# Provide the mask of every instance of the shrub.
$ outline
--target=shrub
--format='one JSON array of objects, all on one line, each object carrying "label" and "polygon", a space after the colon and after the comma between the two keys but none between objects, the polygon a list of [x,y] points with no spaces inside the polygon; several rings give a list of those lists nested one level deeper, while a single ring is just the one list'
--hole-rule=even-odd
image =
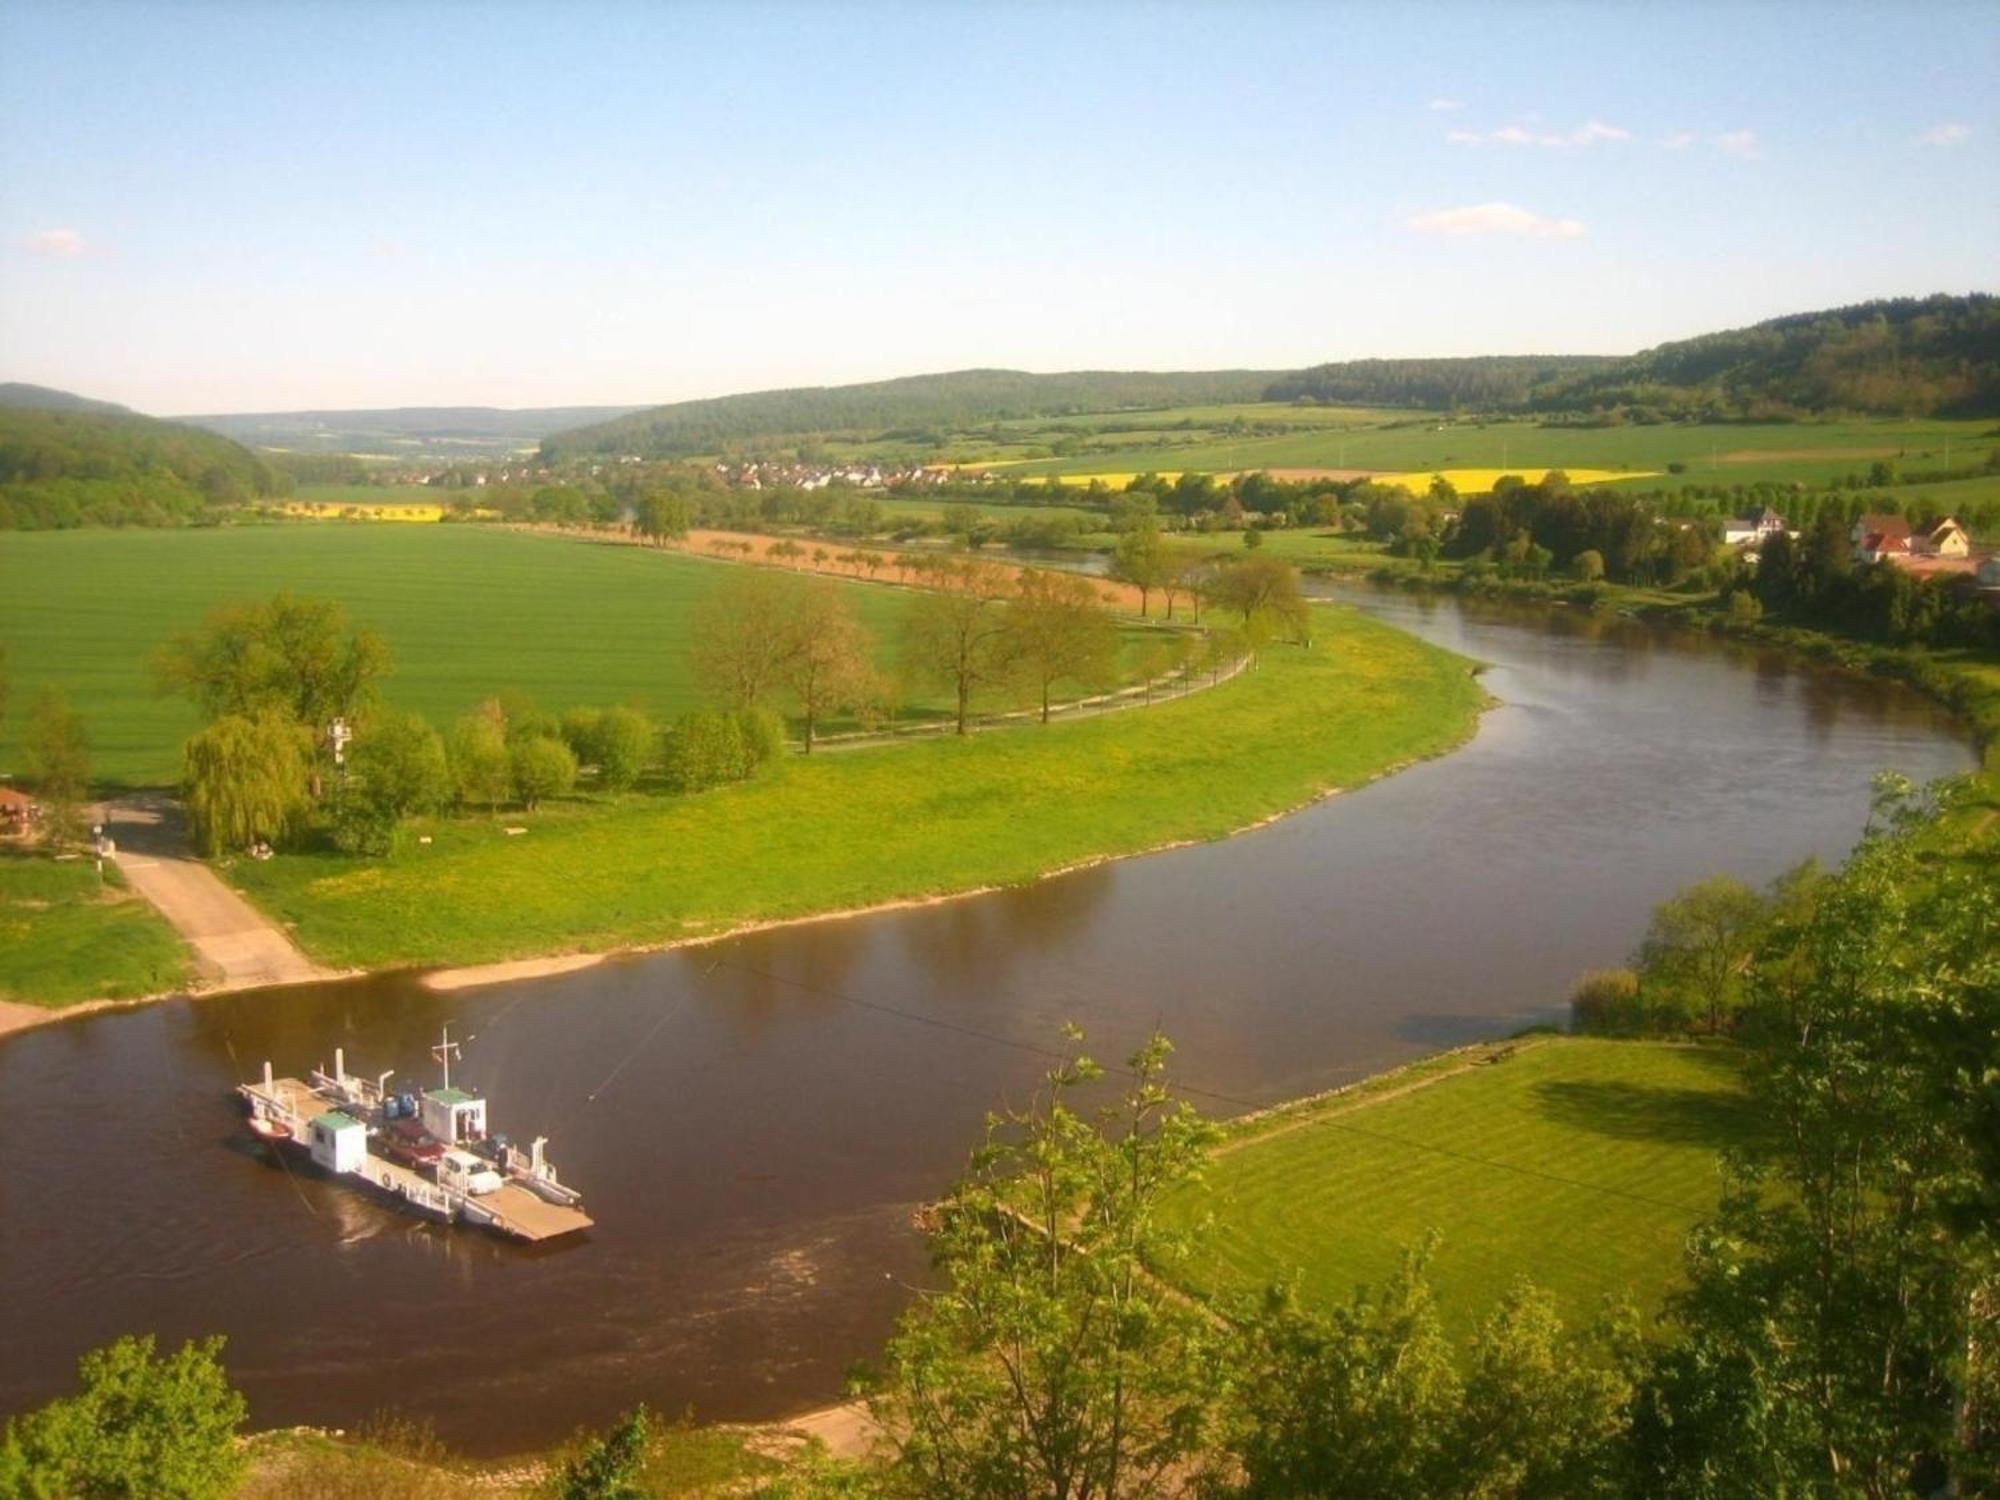
[{"label": "shrub", "polygon": [[621,706],[608,709],[596,716],[591,758],[598,767],[600,785],[610,791],[622,791],[634,786],[645,766],[657,736],[652,720],[638,710]]},{"label": "shrub", "polygon": [[577,773],[577,761],[570,748],[559,739],[542,734],[518,740],[510,753],[515,796],[527,809],[532,810],[546,798],[563,795],[573,788]]},{"label": "shrub", "polygon": [[513,776],[511,758],[502,727],[496,718],[476,712],[461,719],[453,731],[448,756],[457,797],[465,803],[485,803],[490,811],[513,794]]},{"label": "shrub", "polygon": [[1763,615],[1763,605],[1756,595],[1743,588],[1728,595],[1727,610],[1729,620],[1736,624],[1747,624],[1757,622]]},{"label": "shrub", "polygon": [[689,794],[744,777],[750,767],[741,721],[748,716],[724,713],[716,710],[698,710],[681,716],[663,737],[663,769],[670,789]]},{"label": "shrub", "polygon": [[1647,1018],[1637,974],[1628,968],[1589,971],[1577,981],[1570,995],[1572,1028],[1579,1033],[1594,1035],[1634,1035],[1646,1030]]},{"label": "shrub", "polygon": [[749,775],[780,758],[784,753],[786,742],[783,723],[773,712],[761,709],[746,709],[737,713],[737,721],[744,747],[744,768],[741,774]]}]

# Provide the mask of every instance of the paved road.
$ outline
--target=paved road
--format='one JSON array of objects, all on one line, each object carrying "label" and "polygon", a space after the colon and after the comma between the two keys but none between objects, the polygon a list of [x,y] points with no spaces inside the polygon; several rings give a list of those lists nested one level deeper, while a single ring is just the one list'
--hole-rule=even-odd
[{"label": "paved road", "polygon": [[307,982],[330,977],[331,972],[314,965],[276,924],[266,918],[194,857],[181,810],[165,797],[139,796],[107,805],[104,810],[106,832],[116,843],[115,862],[134,889],[152,903],[183,936],[194,951],[199,989],[211,990]]}]

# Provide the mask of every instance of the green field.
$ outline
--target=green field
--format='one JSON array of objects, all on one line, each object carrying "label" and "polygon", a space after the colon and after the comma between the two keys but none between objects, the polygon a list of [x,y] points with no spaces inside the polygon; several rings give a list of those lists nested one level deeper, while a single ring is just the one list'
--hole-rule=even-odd
[{"label": "green field", "polygon": [[[384,694],[393,706],[420,711],[442,725],[501,689],[524,689],[546,709],[626,701],[667,717],[696,700],[684,643],[691,611],[724,578],[727,565],[629,546],[599,545],[475,526],[302,523],[231,528],[20,533],[0,536],[0,640],[10,644],[15,728],[42,683],[60,683],[91,727],[98,777],[113,785],[165,784],[177,777],[181,742],[197,725],[190,705],[155,693],[148,662],[156,646],[173,632],[196,624],[213,603],[266,596],[283,589],[341,599],[355,621],[385,634],[396,664]],[[884,585],[846,584],[889,663],[909,592]],[[16,764],[17,742],[0,726],[0,770]],[[907,716],[922,717],[939,706],[920,698]]]},{"label": "green field", "polygon": [[[1528,422],[1457,423],[1405,413],[1394,423],[1259,437],[1216,437],[1192,443],[1136,444],[1009,466],[1003,472],[1010,478],[1045,474],[1192,469],[1213,472],[1282,468],[1338,467],[1389,470],[1504,467],[1531,477],[1554,467],[1655,470],[1663,477],[1645,483],[1746,483],[1764,479],[1827,482],[1867,469],[1880,456],[1909,467],[1938,468],[1975,462],[2000,443],[2000,432],[1990,420],[1876,419],[1765,425],[1667,425],[1594,428],[1541,427]],[[1981,498],[2000,493],[2000,477],[1969,482]],[[1686,473],[1670,477],[1665,471],[1673,461],[1685,464]]]},{"label": "green field", "polygon": [[1258,668],[1214,689],[1147,708],[1087,720],[790,760],[766,778],[697,795],[570,803],[511,821],[530,830],[519,838],[478,817],[421,825],[435,840],[379,863],[306,852],[231,868],[231,877],[265,910],[290,922],[309,953],[338,965],[460,963],[673,941],[739,925],[1028,880],[1056,868],[1182,840],[1220,837],[1332,788],[1355,785],[1409,758],[1442,752],[1469,735],[1485,696],[1464,661],[1348,610],[1320,609],[1313,648],[1272,647]]},{"label": "green field", "polygon": [[[1737,1053],[1723,1047],[1560,1038],[1448,1054],[1244,1129],[1218,1149],[1202,1185],[1184,1190],[1169,1205],[1169,1218],[1185,1227],[1213,1217],[1204,1248],[1181,1275],[1192,1291],[1224,1299],[1294,1277],[1304,1299],[1323,1306],[1349,1299],[1358,1284],[1380,1285],[1431,1230],[1442,1235],[1430,1272],[1446,1322],[1456,1333],[1469,1329],[1516,1280],[1528,1276],[1554,1293],[1567,1316],[1586,1319],[1611,1295],[1653,1308],[1678,1278],[1685,1233],[1718,1202],[1720,1148],[1749,1140],[1752,1126],[1739,1082]],[[1455,1071],[1467,1058],[1502,1057]]]},{"label": "green field", "polygon": [[171,929],[148,904],[126,891],[115,869],[107,868],[103,890],[90,859],[59,861],[20,853],[0,853],[0,999],[54,1006],[92,998],[130,998],[179,988],[188,975],[188,952]]}]

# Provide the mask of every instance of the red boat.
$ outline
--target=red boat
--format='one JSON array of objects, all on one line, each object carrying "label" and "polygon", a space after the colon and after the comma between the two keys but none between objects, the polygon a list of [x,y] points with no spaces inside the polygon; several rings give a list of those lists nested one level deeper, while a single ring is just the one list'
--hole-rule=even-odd
[{"label": "red boat", "polygon": [[285,1123],[256,1114],[252,1114],[248,1121],[251,1131],[262,1140],[274,1144],[293,1140],[293,1132]]}]

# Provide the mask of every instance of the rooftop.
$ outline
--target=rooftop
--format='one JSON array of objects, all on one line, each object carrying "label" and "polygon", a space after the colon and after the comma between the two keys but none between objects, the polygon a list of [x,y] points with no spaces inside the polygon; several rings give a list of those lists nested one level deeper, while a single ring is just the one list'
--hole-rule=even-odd
[{"label": "rooftop", "polygon": [[337,1132],[349,1128],[362,1128],[362,1123],[341,1111],[332,1110],[318,1116],[311,1122],[316,1126],[322,1126],[331,1131]]},{"label": "rooftop", "polygon": [[455,1087],[434,1089],[427,1091],[427,1097],[436,1102],[449,1105],[479,1102],[477,1097]]}]

